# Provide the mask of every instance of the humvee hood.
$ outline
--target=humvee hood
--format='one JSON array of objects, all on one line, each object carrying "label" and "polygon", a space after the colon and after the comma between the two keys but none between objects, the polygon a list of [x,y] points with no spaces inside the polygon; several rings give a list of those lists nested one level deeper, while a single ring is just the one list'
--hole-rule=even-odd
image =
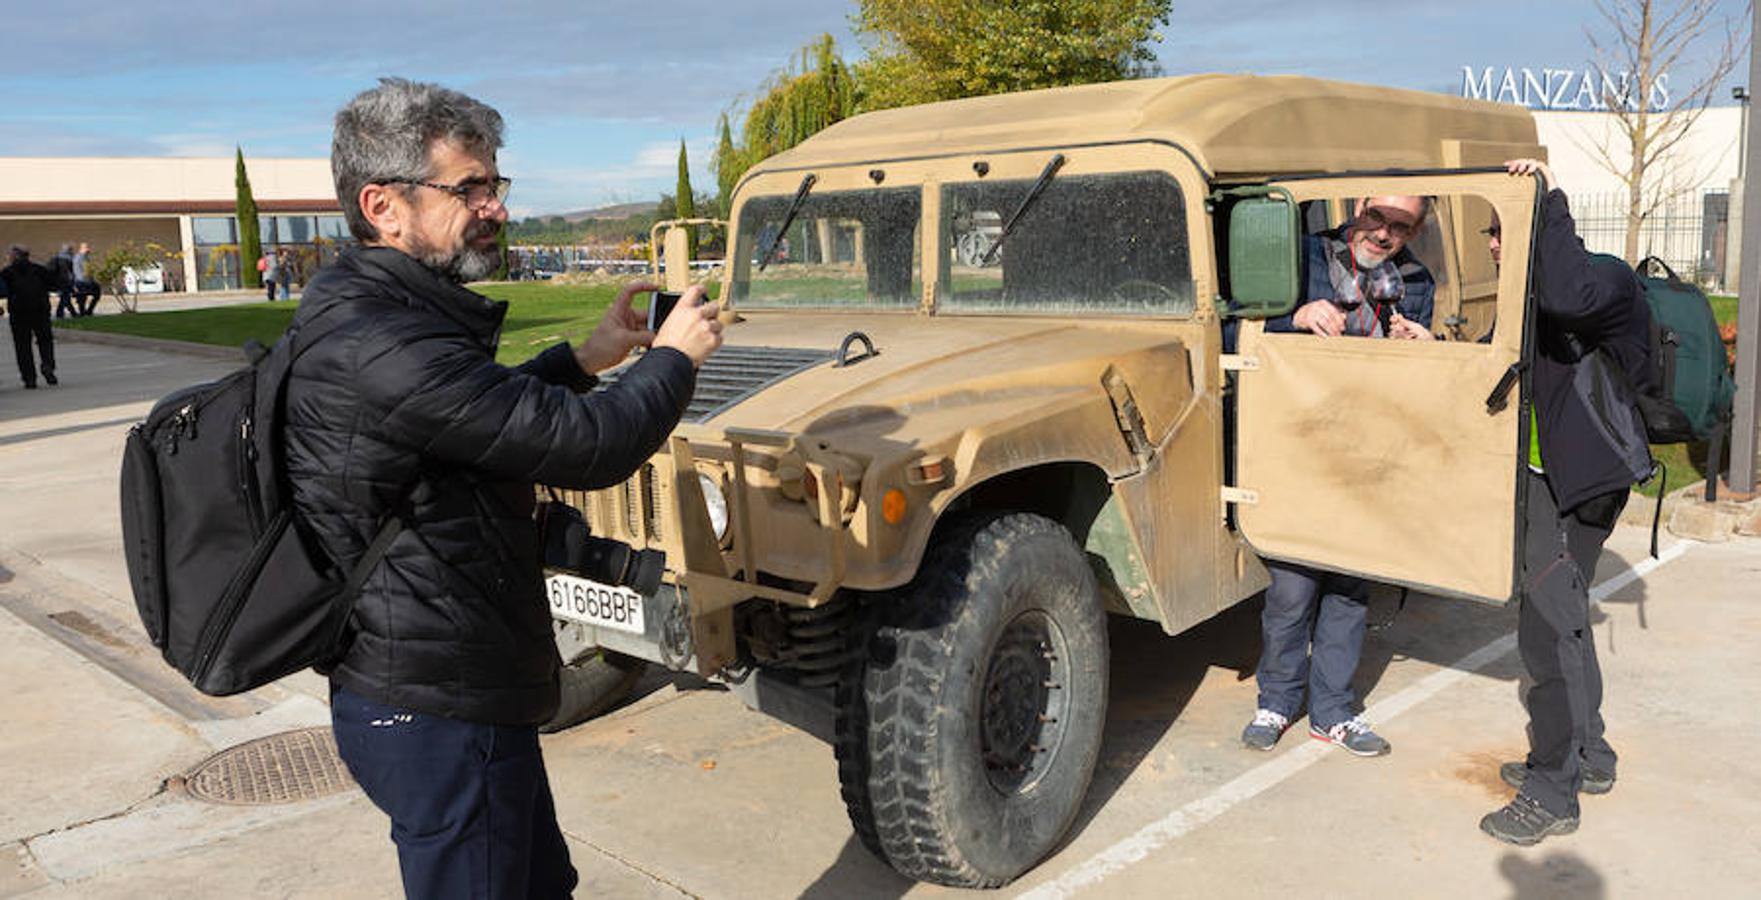
[{"label": "humvee hood", "polygon": [[[712,428],[746,427],[805,433],[864,432],[894,440],[932,437],[952,429],[1093,396],[1108,365],[1138,352],[1185,352],[1179,340],[1167,331],[1144,322],[956,316],[928,317],[906,313],[861,315],[769,310],[749,312],[727,330],[725,351],[760,347],[792,352],[821,351],[831,355],[710,414],[703,422]],[[861,359],[865,349],[860,341],[851,342],[844,367],[832,360],[841,342],[856,331],[872,340],[876,355]]]}]

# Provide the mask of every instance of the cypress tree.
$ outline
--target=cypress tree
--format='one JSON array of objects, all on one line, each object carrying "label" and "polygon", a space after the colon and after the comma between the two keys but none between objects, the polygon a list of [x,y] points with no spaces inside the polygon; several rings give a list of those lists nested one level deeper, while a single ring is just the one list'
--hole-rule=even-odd
[{"label": "cypress tree", "polygon": [[720,138],[714,161],[718,185],[718,204],[720,217],[726,220],[731,214],[731,193],[739,177],[742,173],[733,140],[727,114],[723,113],[720,117]]},{"label": "cypress tree", "polygon": [[256,262],[262,254],[258,213],[247,174],[241,148],[237,148],[235,184],[237,193],[235,211],[238,229],[238,249],[242,285],[247,288],[262,288],[261,274],[257,271]]},{"label": "cypress tree", "polygon": [[[678,178],[675,196],[675,217],[681,219],[697,218],[694,195],[689,176],[686,144],[681,138],[678,165]],[[688,228],[688,244],[690,256],[695,259],[697,251],[696,226],[683,226]]]}]

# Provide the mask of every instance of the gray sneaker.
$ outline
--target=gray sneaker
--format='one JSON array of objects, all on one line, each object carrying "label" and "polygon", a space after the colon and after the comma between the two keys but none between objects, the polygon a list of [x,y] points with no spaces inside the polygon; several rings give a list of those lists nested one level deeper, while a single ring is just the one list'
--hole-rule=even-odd
[{"label": "gray sneaker", "polygon": [[[1585,765],[1581,771],[1582,779],[1580,789],[1582,794],[1597,795],[1610,793],[1615,782],[1615,774]],[[1525,761],[1505,762],[1500,769],[1500,775],[1503,781],[1514,788],[1521,789],[1528,775],[1528,767]]]},{"label": "gray sneaker", "polygon": [[1368,724],[1357,716],[1324,729],[1310,722],[1310,734],[1312,738],[1337,745],[1355,755],[1369,757],[1385,755],[1391,751],[1391,744],[1372,731]]},{"label": "gray sneaker", "polygon": [[1244,730],[1241,738],[1244,745],[1252,750],[1271,751],[1289,725],[1289,719],[1281,714],[1263,708],[1257,710],[1253,720]]},{"label": "gray sneaker", "polygon": [[1559,816],[1550,812],[1525,794],[1519,793],[1509,804],[1483,817],[1479,824],[1482,831],[1501,841],[1520,846],[1532,846],[1550,835],[1571,833],[1577,830],[1579,823],[1578,816]]}]

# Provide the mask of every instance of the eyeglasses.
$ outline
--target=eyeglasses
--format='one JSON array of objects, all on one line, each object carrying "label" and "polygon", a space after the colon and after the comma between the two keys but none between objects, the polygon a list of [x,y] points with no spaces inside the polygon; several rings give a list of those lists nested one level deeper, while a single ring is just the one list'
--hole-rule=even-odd
[{"label": "eyeglasses", "polygon": [[1493,225],[1481,230],[1481,233],[1490,239],[1501,239],[1501,226]]},{"label": "eyeglasses", "polygon": [[1409,239],[1415,232],[1415,226],[1406,222],[1392,221],[1375,208],[1368,208],[1359,214],[1358,219],[1359,227],[1367,231],[1386,230],[1390,236],[1403,241]]},{"label": "eyeglasses", "polygon": [[425,187],[445,192],[463,201],[470,210],[477,211],[486,208],[492,199],[498,203],[504,203],[511,190],[511,178],[499,176],[493,179],[469,179],[455,185],[440,184],[416,179],[400,178],[384,179],[376,183],[385,184],[403,184]]}]

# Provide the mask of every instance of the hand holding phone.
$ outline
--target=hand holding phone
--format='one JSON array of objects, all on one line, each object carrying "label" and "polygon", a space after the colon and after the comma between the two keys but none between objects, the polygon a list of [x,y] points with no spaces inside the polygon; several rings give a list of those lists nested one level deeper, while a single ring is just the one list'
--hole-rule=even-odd
[{"label": "hand holding phone", "polygon": [[659,323],[654,332],[653,347],[670,347],[687,355],[696,366],[700,366],[722,343],[722,325],[717,317],[720,310],[719,303],[705,303],[705,291],[702,285],[694,285],[672,304],[670,310],[660,311],[658,302],[650,306],[651,321]]},{"label": "hand holding phone", "polygon": [[634,299],[640,294],[656,290],[658,285],[644,281],[638,281],[624,286],[596,328],[586,339],[575,346],[576,359],[583,371],[590,374],[598,373],[623,361],[634,347],[647,346],[653,338],[653,332],[645,327],[643,315],[634,305]]},{"label": "hand holding phone", "polygon": [[647,329],[651,332],[658,333],[661,326],[678,303],[684,294],[662,290],[654,290],[647,311]]}]

